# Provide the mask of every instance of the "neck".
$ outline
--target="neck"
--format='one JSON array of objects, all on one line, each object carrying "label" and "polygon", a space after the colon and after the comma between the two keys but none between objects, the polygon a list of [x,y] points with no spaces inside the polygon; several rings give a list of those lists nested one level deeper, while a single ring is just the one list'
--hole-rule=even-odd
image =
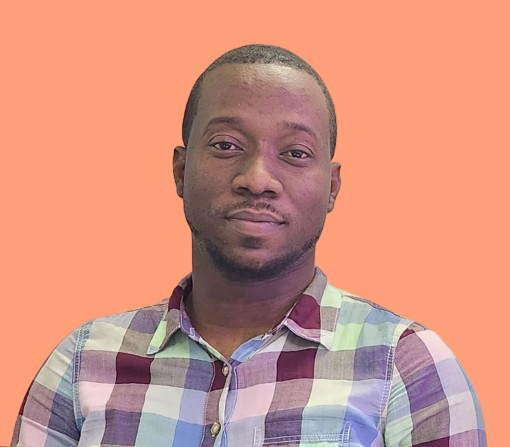
[{"label": "neck", "polygon": [[267,280],[238,282],[229,279],[208,259],[193,249],[193,289],[186,305],[192,324],[201,336],[227,358],[231,356],[232,352],[242,343],[254,337],[270,330],[280,322],[312,280],[314,275],[314,252],[304,256],[293,266],[279,276]]}]

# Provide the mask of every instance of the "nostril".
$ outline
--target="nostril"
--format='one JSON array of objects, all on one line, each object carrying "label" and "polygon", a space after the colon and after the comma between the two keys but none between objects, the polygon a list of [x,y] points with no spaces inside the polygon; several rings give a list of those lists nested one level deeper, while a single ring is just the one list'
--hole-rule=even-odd
[{"label": "nostril", "polygon": [[234,178],[233,183],[233,188],[235,192],[243,194],[249,194],[258,196],[266,194],[277,195],[281,190],[281,183],[271,175],[264,174],[255,176],[245,175],[239,175]]},{"label": "nostril", "polygon": [[265,161],[259,158],[248,163],[246,163],[233,179],[232,186],[237,193],[248,194],[259,196],[264,194],[275,195],[279,194],[282,188],[280,181],[270,168]]}]

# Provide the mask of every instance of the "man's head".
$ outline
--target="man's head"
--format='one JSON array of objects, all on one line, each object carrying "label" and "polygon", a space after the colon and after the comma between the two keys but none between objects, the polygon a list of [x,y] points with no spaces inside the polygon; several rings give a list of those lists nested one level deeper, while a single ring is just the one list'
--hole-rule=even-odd
[{"label": "man's head", "polygon": [[[305,70],[287,63],[258,62],[257,57],[254,62],[214,62],[201,78],[198,89],[191,93],[185,116],[185,147],[177,147],[174,156],[174,173],[178,195],[183,198],[185,215],[192,231],[194,264],[198,258],[213,265],[232,281],[262,280],[278,276],[305,263],[313,265],[314,249],[323,227],[327,213],[332,210],[340,186],[339,163],[331,163],[332,139],[331,123],[333,110],[324,92],[325,88],[311,67]],[[289,60],[301,60],[285,50],[254,46],[253,54],[264,53],[266,48],[270,55],[282,54]]]},{"label": "man's head", "polygon": [[200,94],[203,82],[208,73],[221,66],[227,64],[274,64],[289,67],[306,72],[312,76],[318,83],[325,97],[329,112],[330,138],[330,153],[332,159],[335,151],[337,135],[337,127],[335,107],[330,93],[322,79],[316,71],[305,61],[293,53],[287,50],[276,46],[264,45],[246,45],[232,50],[222,55],[209,65],[206,70],[202,73],[193,86],[186,105],[182,127],[182,135],[184,146],[188,145],[189,137],[197,111]]}]

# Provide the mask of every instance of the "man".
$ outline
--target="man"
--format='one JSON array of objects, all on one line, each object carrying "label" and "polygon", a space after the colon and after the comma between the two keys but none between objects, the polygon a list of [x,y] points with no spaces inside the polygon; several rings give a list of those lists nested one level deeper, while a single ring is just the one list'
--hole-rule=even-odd
[{"label": "man", "polygon": [[484,426],[476,393],[454,356],[433,332],[374,304],[331,287],[314,262],[315,246],[340,189],[340,164],[331,161],[336,143],[336,117],[330,94],[318,74],[296,55],[277,47],[254,45],[232,50],[215,61],[196,81],[186,107],[183,125],[183,145],[174,150],[174,177],[192,235],[192,274],[181,281],[169,299],[154,306],[91,321],[68,336],[51,355],[35,379],[22,406],[13,437],[13,445],[34,446],[277,446],[378,446],[477,447],[486,445]]}]

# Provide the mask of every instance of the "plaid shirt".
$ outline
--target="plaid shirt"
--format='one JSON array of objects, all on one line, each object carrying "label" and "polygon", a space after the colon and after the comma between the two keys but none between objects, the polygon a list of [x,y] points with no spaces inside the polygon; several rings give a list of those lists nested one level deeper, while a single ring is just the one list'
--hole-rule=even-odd
[{"label": "plaid shirt", "polygon": [[168,446],[191,447],[305,446],[309,447],[358,446],[486,447],[484,426],[478,399],[465,373],[452,353],[433,332],[372,303],[329,286],[323,273],[317,269],[314,279],[284,320],[273,331],[247,341],[227,360],[196,333],[184,311],[183,297],[192,280],[189,275],[177,287],[170,299],[153,306],[91,321],[78,329],[61,342],[38,373],[25,398],[16,424],[12,445],[53,447],[68,446]]}]

